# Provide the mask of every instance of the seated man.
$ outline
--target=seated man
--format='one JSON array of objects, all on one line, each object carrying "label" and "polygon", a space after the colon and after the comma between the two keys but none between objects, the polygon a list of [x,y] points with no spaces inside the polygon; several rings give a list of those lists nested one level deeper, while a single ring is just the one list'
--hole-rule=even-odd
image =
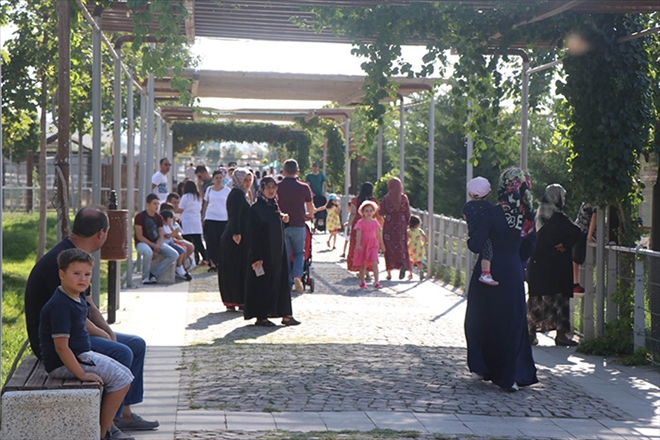
[{"label": "seated man", "polygon": [[[160,204],[158,197],[154,194],[149,194],[146,199],[146,209],[135,216],[134,223],[134,235],[136,250],[142,257],[142,284],[156,284],[158,276],[167,270],[178,258],[178,252],[171,247],[164,243],[163,219],[158,212]],[[152,267],[152,260],[156,261]]]},{"label": "seated man", "polygon": [[[25,309],[28,337],[32,350],[37,357],[41,359],[41,352],[39,342],[39,318],[41,310],[60,284],[58,270],[57,257],[62,250],[77,248],[92,253],[100,249],[107,239],[109,222],[103,208],[89,207],[80,210],[75,217],[70,236],[65,238],[39,260],[33,268],[27,280],[25,294]],[[143,375],[146,346],[145,341],[138,336],[114,332],[106,322],[87,289],[85,293],[88,308],[86,324],[86,328],[90,335],[92,350],[112,358],[129,368],[134,378],[128,393],[116,416],[115,424],[122,429],[154,429],[160,425],[157,421],[148,421],[133,413],[130,406],[143,401]],[[126,436],[121,437],[121,432],[113,426],[112,431],[113,438],[131,438]]]},{"label": "seated man", "polygon": [[86,328],[87,302],[80,296],[90,287],[94,258],[83,250],[74,248],[62,251],[57,258],[61,283],[42,309],[40,316],[39,336],[43,357],[43,364],[50,378],[71,379],[76,378],[84,382],[97,382],[103,385],[103,392],[100,411],[100,429],[102,440],[112,439],[111,429],[113,418],[129,389],[133,376],[129,369],[113,359],[102,354],[91,351],[91,340]]}]

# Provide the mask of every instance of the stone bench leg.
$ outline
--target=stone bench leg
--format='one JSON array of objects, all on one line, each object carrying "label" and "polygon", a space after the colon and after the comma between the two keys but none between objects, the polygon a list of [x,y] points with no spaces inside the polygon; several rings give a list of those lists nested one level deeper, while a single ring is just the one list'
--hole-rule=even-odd
[{"label": "stone bench leg", "polygon": [[174,284],[175,282],[175,268],[176,262],[175,262],[166,269],[163,273],[158,276],[157,275],[157,280],[158,284]]},{"label": "stone bench leg", "polygon": [[2,395],[2,440],[67,439],[100,439],[100,413],[101,391],[97,389],[59,389],[57,390],[18,391],[9,391]]}]

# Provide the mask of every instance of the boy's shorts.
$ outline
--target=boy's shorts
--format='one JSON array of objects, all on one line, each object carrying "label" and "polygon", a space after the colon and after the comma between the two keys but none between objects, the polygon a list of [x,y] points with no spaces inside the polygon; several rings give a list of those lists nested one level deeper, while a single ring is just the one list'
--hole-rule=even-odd
[{"label": "boy's shorts", "polygon": [[[97,374],[104,382],[103,386],[105,392],[114,392],[122,389],[132,382],[134,377],[130,370],[122,364],[111,358],[100,353],[89,351],[77,356],[81,366],[85,372]],[[62,379],[75,379],[75,376],[66,366],[62,365],[49,373],[50,377]],[[86,363],[95,364],[93,365],[87,365]]]},{"label": "boy's shorts", "polygon": [[177,251],[179,255],[183,255],[181,254],[185,253],[185,249],[182,247],[176,244],[173,243],[168,245]]}]

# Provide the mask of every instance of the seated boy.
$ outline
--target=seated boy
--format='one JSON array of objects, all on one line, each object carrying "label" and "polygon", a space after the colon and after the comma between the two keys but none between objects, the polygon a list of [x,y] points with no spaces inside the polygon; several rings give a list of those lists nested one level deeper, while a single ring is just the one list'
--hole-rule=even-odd
[{"label": "seated boy", "polygon": [[84,382],[98,382],[104,386],[104,393],[101,404],[100,427],[102,439],[109,439],[113,419],[128,390],[133,379],[131,371],[123,365],[111,358],[99,353],[91,351],[91,343],[89,334],[86,329],[87,301],[79,295],[90,286],[94,261],[92,256],[81,249],[73,248],[61,252],[58,257],[59,273],[61,284],[41,310],[40,316],[39,335],[43,364],[50,377],[65,379],[77,378]]}]

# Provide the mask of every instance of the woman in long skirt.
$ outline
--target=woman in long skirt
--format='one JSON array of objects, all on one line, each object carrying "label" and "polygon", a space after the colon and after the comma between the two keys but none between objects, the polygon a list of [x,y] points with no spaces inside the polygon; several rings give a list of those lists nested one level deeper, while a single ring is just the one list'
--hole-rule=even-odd
[{"label": "woman in long skirt", "polygon": [[281,213],[276,199],[277,185],[276,181],[270,177],[264,177],[261,181],[256,201],[249,210],[248,243],[248,264],[246,293],[244,311],[244,319],[256,318],[255,326],[272,326],[276,325],[267,318],[281,317],[283,326],[297,325],[301,323],[292,317],[291,291],[288,279],[288,259],[285,251],[283,227],[283,221],[288,223],[288,215]]},{"label": "woman in long skirt", "polygon": [[527,325],[523,270],[523,262],[529,258],[535,245],[534,219],[531,207],[531,182],[528,174],[519,169],[515,168],[503,172],[498,193],[498,205],[491,206],[483,215],[482,220],[468,240],[470,251],[481,254],[485,242],[490,239],[493,247],[492,274],[499,282],[499,286],[491,286],[478,281],[482,271],[480,261],[476,263],[469,287],[465,323],[468,367],[478,378],[491,381],[506,391],[517,391],[520,386],[527,386],[538,382]]},{"label": "woman in long skirt", "polygon": [[237,168],[232,175],[232,189],[227,198],[228,223],[221,237],[220,264],[218,271],[220,293],[224,304],[228,311],[235,311],[237,307],[242,307],[244,302],[245,283],[247,270],[247,248],[244,239],[248,231],[248,215],[251,202],[250,191],[252,184],[253,174],[246,168]]},{"label": "woman in long skirt", "polygon": [[384,197],[379,209],[380,214],[384,217],[383,234],[383,238],[386,247],[385,254],[385,262],[387,274],[386,279],[390,280],[392,276],[391,272],[394,268],[399,270],[399,279],[404,279],[406,270],[410,270],[410,259],[408,251],[408,227],[411,215],[409,202],[407,197],[403,192],[403,187],[401,181],[397,178],[391,178],[388,183],[388,192]]}]

